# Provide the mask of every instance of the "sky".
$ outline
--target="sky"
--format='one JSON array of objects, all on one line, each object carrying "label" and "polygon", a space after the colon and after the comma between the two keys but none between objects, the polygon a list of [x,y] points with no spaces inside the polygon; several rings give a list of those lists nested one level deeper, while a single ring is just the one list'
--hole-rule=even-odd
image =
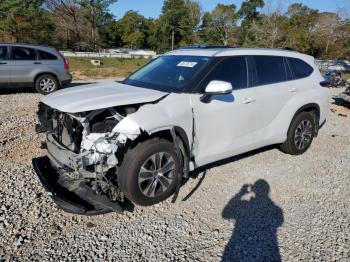
[{"label": "sky", "polygon": [[[114,14],[116,18],[120,18],[129,10],[133,10],[138,12],[147,18],[151,17],[156,18],[160,15],[162,6],[163,4],[163,0],[118,0],[118,2],[110,7],[110,11]],[[305,4],[310,7],[316,9],[320,11],[325,11],[334,12],[346,1],[350,1],[350,0],[290,0],[271,0],[273,5],[279,2],[285,9],[289,4],[297,2]],[[239,8],[243,0],[199,0],[202,7],[203,11],[212,11],[218,3],[227,4],[235,4]]]}]

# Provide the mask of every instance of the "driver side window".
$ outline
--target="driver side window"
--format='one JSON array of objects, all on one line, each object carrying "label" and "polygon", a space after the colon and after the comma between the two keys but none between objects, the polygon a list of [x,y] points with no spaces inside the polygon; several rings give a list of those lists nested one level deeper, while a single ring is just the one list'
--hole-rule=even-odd
[{"label": "driver side window", "polygon": [[204,82],[204,89],[212,80],[218,80],[228,82],[230,82],[233,88],[233,90],[245,88],[247,87],[247,73],[246,60],[244,56],[236,56],[234,57],[227,57],[222,60],[216,65],[212,71],[210,71]]}]

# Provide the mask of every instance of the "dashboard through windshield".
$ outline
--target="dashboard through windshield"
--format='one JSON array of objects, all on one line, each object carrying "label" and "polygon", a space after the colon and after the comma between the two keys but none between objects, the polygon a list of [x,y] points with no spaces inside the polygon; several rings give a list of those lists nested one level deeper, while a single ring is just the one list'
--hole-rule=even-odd
[{"label": "dashboard through windshield", "polygon": [[207,64],[211,57],[191,56],[177,56],[169,55],[167,56],[162,56],[152,61],[128,77],[124,82],[126,84],[146,88],[154,89],[166,92],[181,92],[201,69]]}]

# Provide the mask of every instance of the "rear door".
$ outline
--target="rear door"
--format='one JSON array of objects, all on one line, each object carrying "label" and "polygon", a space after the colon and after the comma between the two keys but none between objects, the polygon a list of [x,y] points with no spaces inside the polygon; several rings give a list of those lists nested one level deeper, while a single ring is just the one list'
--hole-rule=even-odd
[{"label": "rear door", "polygon": [[0,88],[8,88],[10,85],[11,79],[10,75],[10,71],[8,63],[7,54],[8,56],[8,47],[6,46],[0,46]]},{"label": "rear door", "polygon": [[39,62],[37,60],[37,54],[35,49],[27,47],[21,46],[11,46],[11,54],[9,63],[10,67],[11,80],[12,86],[17,86],[22,87],[33,86],[35,77],[37,72],[38,72],[37,67]]},{"label": "rear door", "polygon": [[257,143],[264,143],[264,141],[268,141],[274,134],[275,130],[271,130],[270,125],[278,115],[282,109],[295,94],[297,87],[293,84],[291,72],[284,57],[278,56],[249,56],[248,58],[250,71],[253,76],[252,86],[254,87],[256,96],[257,115],[255,123],[255,127],[256,133],[255,138]]},{"label": "rear door", "polygon": [[37,52],[38,56],[38,60],[37,67],[41,67],[43,72],[44,70],[51,69],[48,71],[56,71],[60,68],[63,68],[63,64],[56,54],[51,53],[51,52],[38,49]]}]

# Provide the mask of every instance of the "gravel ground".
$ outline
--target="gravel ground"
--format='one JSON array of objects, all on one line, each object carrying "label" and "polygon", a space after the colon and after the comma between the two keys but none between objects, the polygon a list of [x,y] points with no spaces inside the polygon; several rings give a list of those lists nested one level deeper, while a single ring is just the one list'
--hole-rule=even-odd
[{"label": "gravel ground", "polygon": [[[31,166],[31,158],[45,154],[39,147],[43,136],[35,134],[34,125],[36,121],[35,112],[40,95],[32,93],[0,94],[0,261],[38,260],[43,261],[71,260],[161,261],[259,261],[264,255],[269,254],[269,260],[300,261],[350,261],[350,115],[350,111],[344,107],[331,104],[327,122],[309,150],[303,156],[291,156],[282,153],[277,149],[262,150],[236,158],[211,168],[188,181],[182,188],[177,203],[171,204],[169,200],[155,206],[146,208],[136,207],[133,213],[117,214],[113,213],[91,217],[72,215],[59,210],[45,192],[35,175]],[[250,193],[245,192],[244,184],[254,184]],[[332,94],[337,94],[343,89],[333,89]]]}]

